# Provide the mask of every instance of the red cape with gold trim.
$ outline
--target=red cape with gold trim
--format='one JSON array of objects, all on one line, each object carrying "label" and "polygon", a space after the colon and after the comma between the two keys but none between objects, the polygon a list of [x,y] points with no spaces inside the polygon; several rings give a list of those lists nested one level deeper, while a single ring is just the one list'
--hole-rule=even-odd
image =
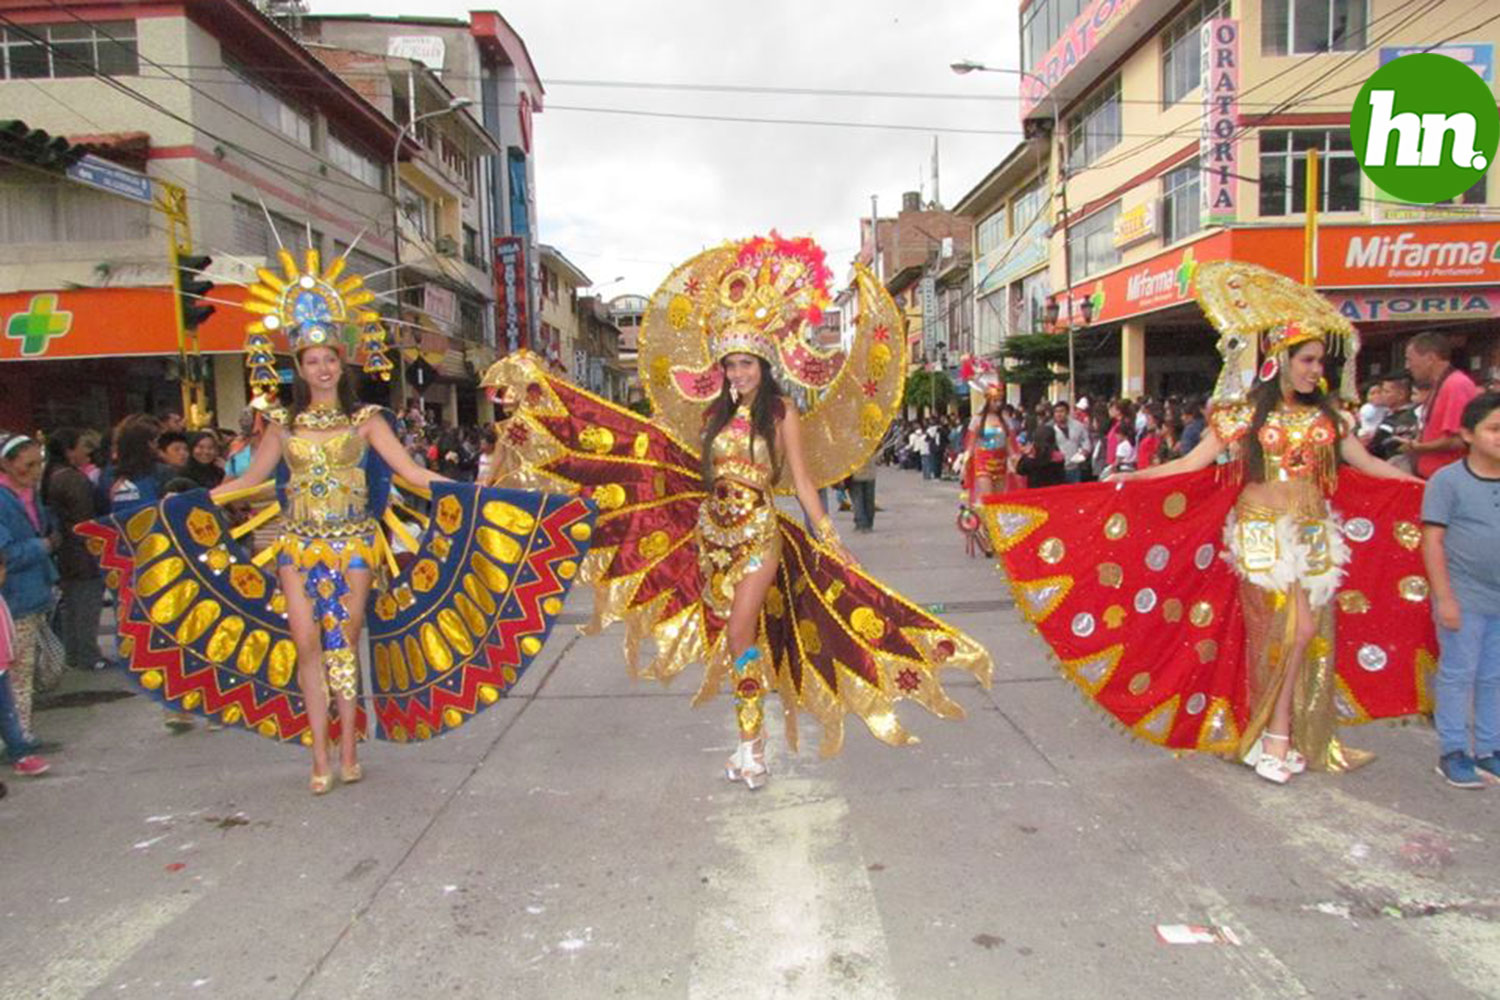
[{"label": "red cape with gold trim", "polygon": [[[1143,739],[1170,748],[1232,753],[1247,719],[1245,626],[1238,597],[1239,579],[1223,556],[1223,528],[1239,492],[1219,468],[1130,483],[1091,483],[987,496],[983,513],[1021,612],[1053,651],[1064,675],[1122,726]],[[1344,468],[1331,501],[1353,553],[1336,605],[1337,711],[1341,722],[1354,723],[1430,711],[1429,681],[1437,647],[1419,546],[1420,486],[1372,478]]]}]

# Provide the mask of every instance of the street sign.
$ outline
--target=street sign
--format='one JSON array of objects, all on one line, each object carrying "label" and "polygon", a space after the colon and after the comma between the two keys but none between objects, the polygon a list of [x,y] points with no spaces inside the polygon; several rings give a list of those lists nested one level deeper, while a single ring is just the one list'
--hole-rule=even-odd
[{"label": "street sign", "polygon": [[93,155],[89,154],[67,169],[67,176],[73,180],[100,190],[149,205],[153,203],[151,179],[146,175],[123,167]]}]

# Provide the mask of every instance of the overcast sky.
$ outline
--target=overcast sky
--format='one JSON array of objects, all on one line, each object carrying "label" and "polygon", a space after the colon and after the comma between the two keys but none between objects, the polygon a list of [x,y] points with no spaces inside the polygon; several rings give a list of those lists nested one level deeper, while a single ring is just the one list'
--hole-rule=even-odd
[{"label": "overcast sky", "polygon": [[[711,0],[527,0],[497,8],[525,40],[546,89],[545,110],[535,118],[537,195],[541,241],[554,245],[586,272],[606,297],[631,292],[650,295],[672,266],[708,245],[777,228],[785,235],[811,235],[823,245],[841,281],[858,244],[858,219],[869,214],[871,194],[879,195],[881,214],[895,214],[901,193],[923,185],[931,198],[932,128],[992,130],[1003,134],[940,134],[940,196],[950,207],[1019,141],[1015,77],[990,73],[956,76],[948,64],[962,58],[1013,67],[1018,57],[1015,4],[930,0],[753,0],[734,4]],[[572,84],[566,81],[611,81],[935,93],[971,100],[653,90]],[[569,107],[919,126],[922,131],[687,120],[602,114]],[[311,0],[316,13],[413,13],[411,5],[384,0]],[[473,5],[452,0],[428,0],[421,13],[462,18]]]}]

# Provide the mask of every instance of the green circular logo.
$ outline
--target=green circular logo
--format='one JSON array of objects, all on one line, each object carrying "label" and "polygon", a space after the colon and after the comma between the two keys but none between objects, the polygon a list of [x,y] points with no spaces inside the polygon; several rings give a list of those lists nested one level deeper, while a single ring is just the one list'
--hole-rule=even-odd
[{"label": "green circular logo", "polygon": [[1351,113],[1351,137],[1355,156],[1366,176],[1382,191],[1409,203],[1429,204],[1456,197],[1478,182],[1494,161],[1500,140],[1500,116],[1490,85],[1466,65],[1445,55],[1419,53],[1399,57],[1380,68],[1362,87]]}]

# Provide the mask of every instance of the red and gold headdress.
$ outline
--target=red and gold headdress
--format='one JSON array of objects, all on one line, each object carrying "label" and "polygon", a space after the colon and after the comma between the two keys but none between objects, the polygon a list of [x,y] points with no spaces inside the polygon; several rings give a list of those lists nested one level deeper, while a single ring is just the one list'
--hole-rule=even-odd
[{"label": "red and gold headdress", "polygon": [[728,243],[701,253],[675,268],[651,299],[640,334],[639,371],[655,417],[685,442],[695,442],[702,433],[704,405],[719,395],[723,385],[722,358],[739,352],[767,360],[776,376],[801,389],[805,456],[810,476],[821,484],[838,481],[860,467],[874,450],[900,406],[906,371],[906,341],[902,314],[880,282],[864,267],[856,265],[852,285],[860,297],[857,318],[842,347],[824,349],[811,340],[829,302],[832,276],[821,248],[809,238],[787,239],[775,234]]},{"label": "red and gold headdress", "polygon": [[1339,394],[1349,401],[1357,401],[1355,359],[1360,345],[1357,329],[1320,294],[1285,275],[1256,265],[1227,260],[1200,263],[1195,272],[1196,295],[1202,310],[1220,334],[1218,347],[1224,362],[1211,399],[1213,404],[1241,403],[1258,378],[1274,377],[1281,363],[1297,347],[1311,340],[1320,340],[1331,353],[1341,356],[1343,363],[1338,386]]}]

